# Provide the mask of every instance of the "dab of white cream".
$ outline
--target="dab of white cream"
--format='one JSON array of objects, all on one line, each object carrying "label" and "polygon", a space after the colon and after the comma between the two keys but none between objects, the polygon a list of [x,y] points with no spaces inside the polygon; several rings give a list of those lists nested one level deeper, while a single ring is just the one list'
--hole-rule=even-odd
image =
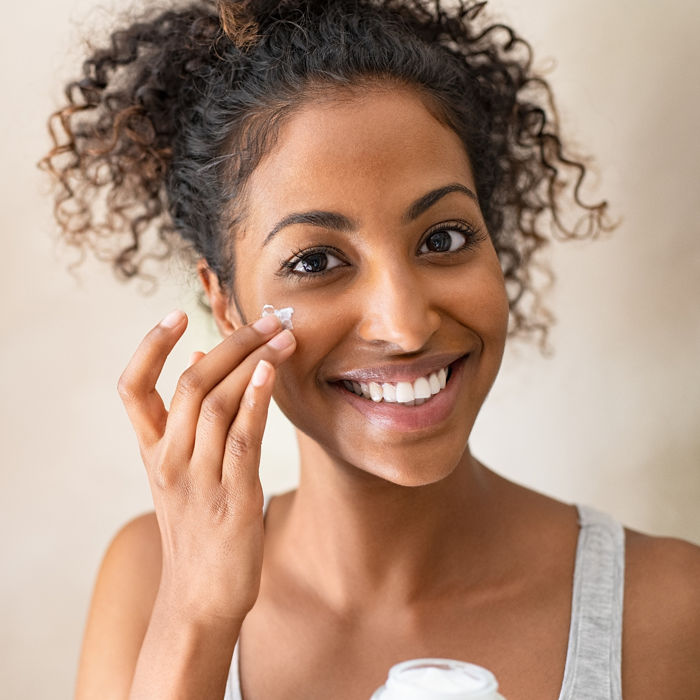
[{"label": "dab of white cream", "polygon": [[385,685],[378,689],[370,700],[404,700],[409,697],[416,700],[458,699],[505,700],[498,692],[498,684],[493,674],[483,667],[455,660],[427,658],[410,660],[397,664],[391,668]]},{"label": "dab of white cream", "polygon": [[291,307],[288,307],[277,309],[273,306],[269,304],[263,305],[262,314],[263,317],[272,314],[278,317],[284,328],[292,330],[293,329],[292,316],[295,310]]}]

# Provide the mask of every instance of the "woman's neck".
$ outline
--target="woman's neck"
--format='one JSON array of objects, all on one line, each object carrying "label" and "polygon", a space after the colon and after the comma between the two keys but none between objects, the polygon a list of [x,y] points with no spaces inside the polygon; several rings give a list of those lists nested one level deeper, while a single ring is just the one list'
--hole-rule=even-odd
[{"label": "woman's neck", "polygon": [[495,507],[501,480],[473,458],[467,449],[456,468],[445,478],[434,484],[414,487],[398,486],[346,464],[339,464],[308,437],[300,435],[301,471],[300,485],[292,501],[276,543],[285,568],[301,586],[307,584],[330,606],[346,613],[360,606],[365,610],[375,602],[379,605],[402,604],[444,594],[458,582],[461,587],[479,584],[494,573],[494,554],[503,550],[493,544],[502,539],[502,522]]}]

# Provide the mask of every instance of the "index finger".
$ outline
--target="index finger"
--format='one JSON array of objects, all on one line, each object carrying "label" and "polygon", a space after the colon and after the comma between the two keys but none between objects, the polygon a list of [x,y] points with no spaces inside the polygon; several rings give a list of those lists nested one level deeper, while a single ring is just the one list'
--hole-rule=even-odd
[{"label": "index finger", "polygon": [[139,441],[144,447],[160,439],[164,431],[167,418],[167,412],[162,400],[155,387],[167,357],[187,327],[187,317],[182,311],[176,310],[169,314],[143,338],[119,379],[117,388],[130,420],[136,432]]},{"label": "index finger", "polygon": [[237,329],[182,374],[172,400],[168,420],[168,431],[177,436],[181,446],[193,449],[202,401],[211,390],[240,365],[248,356],[282,329],[282,324],[276,316],[270,315],[259,319],[253,323]]}]

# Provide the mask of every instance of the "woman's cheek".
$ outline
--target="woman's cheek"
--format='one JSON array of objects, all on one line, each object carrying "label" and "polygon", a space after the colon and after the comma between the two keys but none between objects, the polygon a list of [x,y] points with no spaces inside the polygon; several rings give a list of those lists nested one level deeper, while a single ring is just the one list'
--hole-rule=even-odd
[{"label": "woman's cheek", "polygon": [[505,282],[499,262],[494,249],[490,245],[479,265],[472,269],[468,277],[468,283],[464,300],[464,307],[470,310],[474,325],[479,329],[485,340],[505,341],[507,330],[509,314],[509,306]]},{"label": "woman's cheek", "polygon": [[331,352],[334,346],[343,341],[344,334],[341,328],[347,318],[345,312],[331,299],[311,299],[309,294],[303,295],[297,294],[277,299],[276,309],[282,305],[293,308],[292,321],[293,327],[292,331],[296,340],[296,350],[278,369],[278,377],[277,390],[298,396],[313,388],[324,360]]}]

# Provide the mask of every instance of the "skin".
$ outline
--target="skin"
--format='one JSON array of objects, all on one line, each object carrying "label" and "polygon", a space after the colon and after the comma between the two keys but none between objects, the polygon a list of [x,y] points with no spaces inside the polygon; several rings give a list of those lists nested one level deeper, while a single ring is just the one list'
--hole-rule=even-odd
[{"label": "skin", "polygon": [[[467,659],[493,670],[508,700],[557,699],[565,664],[578,527],[575,509],[505,480],[478,462],[469,452],[468,439],[479,410],[497,374],[504,348],[508,308],[498,261],[488,235],[475,235],[468,249],[427,253],[425,238],[436,224],[460,222],[484,233],[478,202],[460,191],[447,193],[412,221],[405,221],[410,205],[426,193],[453,182],[474,190],[472,167],[459,140],[412,91],[392,89],[302,107],[282,128],[277,142],[253,174],[247,188],[245,229],[237,239],[236,307],[203,262],[199,272],[224,341],[207,355],[198,352],[180,382],[168,416],[153,391],[163,360],[184,331],[184,318],[171,328],[155,327],[121,377],[120,390],[138,437],[154,495],[155,511],[123,527],[109,548],[98,579],[85,637],[77,697],[138,697],[221,697],[233,645],[240,634],[242,687],[245,698],[368,698],[394,662],[425,655]],[[622,691],[626,700],[700,697],[700,637],[700,550],[690,544],[627,532]],[[347,371],[381,366],[408,371],[424,358],[467,355],[460,373],[453,376],[454,399],[446,417],[408,430],[358,411],[333,381]],[[275,400],[298,429],[301,458],[300,488],[272,500],[263,526],[257,471],[260,439],[273,383]],[[294,343],[282,351],[264,344],[280,327],[261,335],[243,322],[258,317],[264,303],[294,307]],[[328,275],[302,278],[278,275],[281,263],[313,245],[336,248]],[[269,232],[291,212],[330,210],[352,223],[344,229],[297,223],[283,228],[265,244]],[[249,381],[261,358],[268,360],[265,380],[254,388]],[[449,234],[456,247],[465,239]]]}]

